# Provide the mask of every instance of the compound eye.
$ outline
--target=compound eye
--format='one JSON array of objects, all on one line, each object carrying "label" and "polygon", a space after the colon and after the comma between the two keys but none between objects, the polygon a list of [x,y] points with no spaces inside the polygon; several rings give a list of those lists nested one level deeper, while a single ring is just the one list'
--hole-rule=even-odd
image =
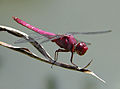
[{"label": "compound eye", "polygon": [[83,42],[82,43],[81,41],[80,46],[84,46],[83,47],[87,45]]}]

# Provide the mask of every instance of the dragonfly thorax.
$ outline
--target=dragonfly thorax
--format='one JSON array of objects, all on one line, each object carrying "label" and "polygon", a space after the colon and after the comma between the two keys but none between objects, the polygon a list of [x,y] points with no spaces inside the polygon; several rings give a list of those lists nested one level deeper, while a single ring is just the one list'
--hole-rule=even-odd
[{"label": "dragonfly thorax", "polygon": [[85,54],[88,49],[87,45],[83,42],[79,42],[81,43],[77,43],[75,47],[75,52],[77,52],[77,54],[81,55],[81,56]]}]

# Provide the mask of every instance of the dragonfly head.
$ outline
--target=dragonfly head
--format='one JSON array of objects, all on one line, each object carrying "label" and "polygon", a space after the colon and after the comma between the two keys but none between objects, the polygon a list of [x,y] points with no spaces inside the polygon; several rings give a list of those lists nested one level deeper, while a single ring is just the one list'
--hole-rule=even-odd
[{"label": "dragonfly head", "polygon": [[88,49],[87,45],[83,42],[80,42],[79,44],[78,42],[75,48],[75,52],[76,50],[77,54],[81,55],[81,56],[85,54]]}]

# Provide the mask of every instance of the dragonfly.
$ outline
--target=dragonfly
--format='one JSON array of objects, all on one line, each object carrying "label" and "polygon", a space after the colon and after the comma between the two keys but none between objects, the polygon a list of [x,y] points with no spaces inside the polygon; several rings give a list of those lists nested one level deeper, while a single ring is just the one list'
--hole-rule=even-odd
[{"label": "dragonfly", "polygon": [[[86,35],[99,34],[108,33],[112,31],[110,30],[103,31],[91,32],[69,32],[65,34],[62,35],[49,32],[44,31],[41,29],[35,27],[22,20],[17,17],[14,17],[13,15],[13,19],[18,23],[36,32],[40,34],[42,36],[36,37],[34,38],[36,39],[40,39],[44,37],[46,38],[48,38],[40,43],[50,42],[48,41],[55,42],[60,48],[55,51],[54,61],[56,62],[58,58],[58,53],[61,52],[71,52],[70,62],[75,66],[78,67],[73,61],[73,57],[74,53],[76,53],[81,56],[85,54],[86,53],[88,49],[88,45],[90,45],[90,43],[79,40],[77,40],[74,36],[74,35],[81,34]],[[22,43],[26,42],[25,40],[21,40],[21,39],[15,42],[16,43]]]}]

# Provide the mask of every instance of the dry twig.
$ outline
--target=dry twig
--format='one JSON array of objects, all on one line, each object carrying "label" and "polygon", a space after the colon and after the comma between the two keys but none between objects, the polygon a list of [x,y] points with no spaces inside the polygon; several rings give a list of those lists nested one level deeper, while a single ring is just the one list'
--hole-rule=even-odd
[{"label": "dry twig", "polygon": [[13,50],[16,51],[20,52],[33,58],[47,63],[56,65],[57,66],[72,70],[78,71],[93,75],[94,76],[100,80],[105,83],[105,81],[100,78],[93,72],[87,69],[86,68],[90,65],[91,61],[88,63],[89,64],[84,67],[85,68],[76,67],[72,65],[67,64],[58,62],[54,62],[54,60],[44,49],[40,44],[28,35],[27,34],[13,28],[5,26],[0,26],[0,31],[6,31],[11,34],[15,36],[20,37],[25,39],[35,47],[46,59],[41,58],[36,55],[35,53],[31,52],[28,48],[24,48],[11,45],[0,41],[0,45]]}]

